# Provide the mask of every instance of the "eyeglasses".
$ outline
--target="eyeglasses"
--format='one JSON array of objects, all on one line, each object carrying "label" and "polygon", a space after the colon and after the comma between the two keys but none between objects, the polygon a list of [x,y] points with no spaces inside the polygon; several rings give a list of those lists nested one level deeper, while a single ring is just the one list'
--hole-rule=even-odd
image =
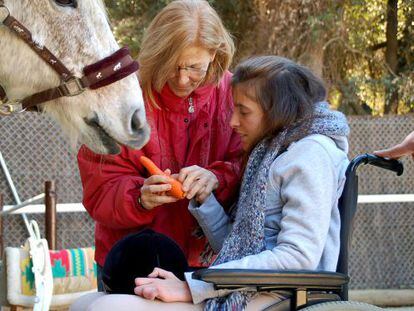
[{"label": "eyeglasses", "polygon": [[175,70],[175,76],[179,77],[180,71],[185,70],[192,81],[199,81],[203,79],[206,75],[210,64],[210,62],[206,69],[193,67],[189,66],[177,66]]}]

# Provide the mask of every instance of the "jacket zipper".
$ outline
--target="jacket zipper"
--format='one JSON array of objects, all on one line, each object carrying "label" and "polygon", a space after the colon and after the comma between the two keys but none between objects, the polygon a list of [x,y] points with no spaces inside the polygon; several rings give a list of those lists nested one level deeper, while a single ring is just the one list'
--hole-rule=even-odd
[{"label": "jacket zipper", "polygon": [[195,108],[193,102],[193,98],[191,97],[189,97],[189,103],[188,112],[191,114],[195,112]]},{"label": "jacket zipper", "polygon": [[189,114],[188,120],[187,133],[188,139],[186,151],[186,155],[188,156],[188,154],[190,146],[190,127],[189,125],[191,121],[192,117],[192,115],[195,111],[195,109],[193,99],[192,97],[189,97],[188,102],[188,111],[190,115]]}]

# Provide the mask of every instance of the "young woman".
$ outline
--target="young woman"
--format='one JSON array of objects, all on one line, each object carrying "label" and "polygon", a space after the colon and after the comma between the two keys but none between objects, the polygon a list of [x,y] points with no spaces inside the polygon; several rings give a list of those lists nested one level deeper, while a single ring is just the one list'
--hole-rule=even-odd
[{"label": "young woman", "polygon": [[[250,58],[237,67],[232,80],[235,109],[231,119],[231,126],[240,134],[243,148],[249,156],[245,168],[237,205],[227,214],[213,194],[203,200],[192,200],[189,209],[197,220],[218,256],[213,265],[214,268],[261,269],[303,269],[335,271],[339,252],[339,237],[340,225],[338,201],[344,185],[348,146],[347,137],[349,130],[346,119],[342,113],[331,111],[325,101],[326,93],[323,83],[306,68],[284,58],[272,56]],[[190,310],[260,310],[282,299],[283,295],[276,293],[265,294],[248,291],[234,291],[214,290],[213,284],[191,279],[191,273],[186,273],[186,281],[179,280],[172,273],[157,268],[146,278],[136,278],[135,294],[140,297],[130,295],[104,295],[89,303],[89,310],[108,310],[115,307],[119,310],[127,306],[131,309],[171,310],[183,308]]]},{"label": "young woman", "polygon": [[[84,146],[79,150],[78,161],[83,187],[83,204],[96,223],[95,240],[99,279],[108,252],[116,242],[131,233],[147,229],[164,234],[178,243],[191,267],[207,266],[211,263],[206,242],[196,221],[188,211],[188,200],[194,198],[203,199],[213,191],[220,202],[225,206],[233,204],[240,179],[241,151],[240,137],[232,130],[229,123],[234,106],[230,87],[231,75],[228,71],[234,52],[234,43],[214,10],[205,0],[178,0],[170,3],[157,15],[148,28],[142,43],[139,58],[140,67],[139,76],[146,105],[147,117],[151,126],[151,137],[149,143],[141,150],[122,149],[121,155],[104,157],[94,154]],[[165,192],[171,188],[164,176],[150,176],[139,161],[141,154],[151,158],[162,170],[169,169],[179,177],[187,198],[179,201]]]}]

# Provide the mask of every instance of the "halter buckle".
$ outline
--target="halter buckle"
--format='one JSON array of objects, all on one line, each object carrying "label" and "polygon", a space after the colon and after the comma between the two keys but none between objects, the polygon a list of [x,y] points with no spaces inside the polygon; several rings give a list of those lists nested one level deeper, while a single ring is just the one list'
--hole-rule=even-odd
[{"label": "halter buckle", "polygon": [[3,24],[4,24],[4,22],[10,15],[10,10],[5,5],[0,3],[0,23]]},{"label": "halter buckle", "polygon": [[61,84],[59,88],[60,91],[62,96],[66,96],[70,97],[79,95],[85,91],[85,87],[82,84],[82,80],[76,77],[71,77],[71,78]]},{"label": "halter buckle", "polygon": [[0,115],[3,116],[8,116],[20,113],[25,111],[27,109],[23,109],[22,103],[20,102],[5,103],[0,100]]}]

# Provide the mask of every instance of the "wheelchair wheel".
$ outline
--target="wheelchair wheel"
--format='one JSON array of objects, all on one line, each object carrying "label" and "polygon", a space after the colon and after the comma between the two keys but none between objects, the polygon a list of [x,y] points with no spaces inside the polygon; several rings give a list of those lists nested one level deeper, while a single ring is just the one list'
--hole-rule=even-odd
[{"label": "wheelchair wheel", "polygon": [[376,311],[385,310],[376,306],[364,303],[352,301],[335,301],[333,302],[329,302],[313,305],[299,310],[304,311]]}]

